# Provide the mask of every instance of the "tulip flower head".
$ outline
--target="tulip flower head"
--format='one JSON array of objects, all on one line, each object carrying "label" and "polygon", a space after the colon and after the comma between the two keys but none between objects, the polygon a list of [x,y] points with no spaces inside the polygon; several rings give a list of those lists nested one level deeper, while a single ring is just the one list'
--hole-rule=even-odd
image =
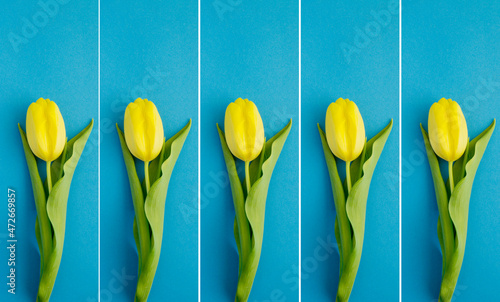
[{"label": "tulip flower head", "polygon": [[124,122],[124,132],[126,143],[131,153],[136,157],[144,162],[148,162],[154,159],[158,156],[162,149],[164,141],[164,132],[161,118],[154,103],[145,99],[138,98],[133,102],[128,105],[125,111]]},{"label": "tulip flower head", "polygon": [[31,104],[28,109],[26,119],[26,134],[28,143],[33,153],[41,159],[47,162],[51,162],[58,158],[61,154],[63,152],[66,141],[66,133],[64,121],[59,109],[55,102],[46,99],[40,98],[36,102]]},{"label": "tulip flower head", "polygon": [[347,99],[339,98],[337,101],[330,104],[327,110],[325,122],[326,136],[329,147],[334,155],[346,162],[352,161],[360,155],[366,142],[365,131],[363,120],[358,108],[355,103]]},{"label": "tulip flower head", "polygon": [[235,102],[229,104],[226,110],[224,126],[227,144],[232,154],[243,161],[248,162],[255,159],[261,152],[265,140],[263,123],[261,117],[255,104],[247,99],[238,98]]},{"label": "tulip flower head", "polygon": [[449,99],[442,98],[431,106],[428,119],[429,135],[430,143],[435,153],[444,160],[451,162],[455,161],[461,157],[465,151],[468,141],[468,133],[466,121],[462,111],[458,103]]}]

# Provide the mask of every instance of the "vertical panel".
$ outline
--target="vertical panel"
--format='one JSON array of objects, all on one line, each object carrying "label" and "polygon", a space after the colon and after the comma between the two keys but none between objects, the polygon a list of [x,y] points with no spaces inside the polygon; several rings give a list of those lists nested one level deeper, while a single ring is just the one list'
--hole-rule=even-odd
[{"label": "vertical panel", "polygon": [[[499,15],[500,3],[495,1],[481,3],[446,1],[436,3],[429,1],[419,2],[403,1],[402,75],[403,91],[402,99],[403,119],[403,217],[403,249],[402,253],[403,269],[403,301],[437,300],[440,288],[442,259],[436,229],[438,214],[434,188],[419,126],[421,122],[427,130],[428,111],[431,105],[443,97],[452,99],[460,104],[466,120],[470,139],[478,135],[496,118],[500,116],[498,101],[500,94],[499,74],[500,64]],[[499,144],[498,133],[493,133],[476,175],[470,200],[467,243],[462,267],[454,295],[454,301],[493,301],[498,299],[497,285],[500,266],[498,261],[499,247],[500,208],[498,200],[499,163],[496,157]],[[447,178],[447,166],[442,165],[443,175]]]},{"label": "vertical panel", "polygon": [[293,126],[274,171],[268,192],[262,253],[258,270],[250,297],[250,301],[260,301],[279,298],[294,301],[298,300],[298,92],[298,1],[214,1],[201,1],[201,295],[202,301],[228,301],[234,299],[238,276],[238,256],[233,232],[234,208],[216,123],[223,127],[226,106],[240,97],[247,98],[256,104],[263,119],[266,137],[270,138],[285,126],[289,120],[293,118]]},{"label": "vertical panel", "polygon": [[[123,127],[124,108],[138,97],[145,98],[154,102],[162,119],[166,138],[170,138],[192,119],[192,126],[171,177],[166,201],[162,252],[150,295],[150,300],[197,301],[197,261],[198,243],[197,206],[198,192],[197,175],[198,130],[197,74],[198,42],[197,21],[198,17],[197,1],[144,1],[138,2],[106,1],[101,3],[101,163],[101,301],[133,301],[137,280],[137,252],[132,231],[134,212],[127,175],[115,123]],[[143,165],[138,161],[139,178],[143,177]]]},{"label": "vertical panel", "polygon": [[[88,125],[92,118],[97,124],[98,110],[98,1],[55,1],[47,0],[26,2],[16,1],[3,5],[0,32],[0,69],[2,73],[2,83],[0,89],[0,118],[2,147],[0,151],[0,164],[2,171],[0,178],[2,197],[0,239],[2,243],[0,253],[2,275],[7,276],[9,268],[7,263],[10,258],[7,248],[7,189],[11,188],[17,191],[16,210],[16,246],[15,253],[16,295],[9,294],[5,282],[0,293],[0,301],[35,301],[37,293],[40,270],[39,252],[35,235],[35,221],[36,213],[32,187],[17,124],[26,129],[26,113],[29,105],[39,98],[47,98],[57,103],[65,122],[67,137],[71,139]],[[97,127],[96,123],[74,173],[68,201],[64,250],[51,301],[68,301],[75,297],[96,299],[98,287],[98,237],[97,214],[98,210]],[[39,160],[39,170],[43,180],[46,176],[45,163]]]},{"label": "vertical panel", "polygon": [[[392,117],[394,125],[378,163],[371,183],[366,212],[365,238],[361,260],[350,301],[398,301],[399,261],[399,170],[398,164],[399,142],[398,116],[399,58],[399,17],[397,1],[303,1],[302,6],[302,243],[302,301],[332,301],[336,294],[339,278],[339,255],[334,233],[335,210],[329,176],[317,127],[318,122],[324,130],[326,110],[329,104],[341,97],[350,99],[356,103],[364,120],[367,139],[371,138],[386,126]],[[344,162],[338,160],[338,168],[342,178],[346,175]]]}]

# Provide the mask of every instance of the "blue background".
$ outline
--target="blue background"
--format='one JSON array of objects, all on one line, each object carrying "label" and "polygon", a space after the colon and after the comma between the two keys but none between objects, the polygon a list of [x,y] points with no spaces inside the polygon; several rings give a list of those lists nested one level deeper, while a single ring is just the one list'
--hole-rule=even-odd
[{"label": "blue background", "polygon": [[[35,301],[37,293],[40,267],[39,254],[35,236],[35,207],[29,174],[17,125],[19,122],[25,130],[26,112],[30,104],[41,97],[51,99],[57,103],[64,119],[68,138],[72,138],[87,126],[92,117],[96,122],[74,175],[68,201],[66,232],[63,256],[53,292],[50,301],[68,301],[75,297],[97,297],[98,283],[98,229],[97,154],[98,76],[97,1],[72,1],[59,7],[58,12],[44,21],[43,16],[47,16],[37,2],[15,1],[3,6],[0,33],[0,69],[2,73],[2,84],[0,88],[0,102],[2,106],[0,113],[0,140],[2,144],[0,151],[0,165],[2,169],[0,180],[2,195],[0,242],[0,270],[2,276],[7,276],[7,188],[14,188],[17,194],[16,209],[16,234],[18,240],[16,254],[17,290],[15,296],[7,293],[6,278],[2,278],[0,301]],[[23,17],[33,23],[33,15],[40,19],[38,32],[15,50],[7,38],[10,32],[22,36]],[[40,174],[45,180],[45,163],[39,159]]]},{"label": "blue background", "polygon": [[292,117],[293,125],[273,173],[267,198],[265,226],[261,259],[249,301],[260,301],[273,299],[277,296],[288,301],[298,301],[298,206],[298,1],[233,1],[232,9],[218,15],[212,1],[202,1],[201,12],[201,295],[202,301],[234,301],[238,272],[238,256],[233,233],[234,209],[230,188],[227,182],[227,172],[216,126],[216,122],[223,128],[225,111],[228,104],[239,97],[247,98],[256,104],[262,117],[267,139],[276,134]]},{"label": "blue background", "polygon": [[[302,218],[302,301],[334,301],[338,285],[339,259],[334,233],[335,210],[329,176],[317,127],[318,122],[324,130],[326,110],[329,104],[341,97],[355,101],[363,118],[368,139],[375,135],[394,118],[394,125],[378,163],[371,184],[367,205],[365,235],[362,257],[350,301],[398,301],[399,273],[398,257],[399,251],[399,206],[398,155],[399,151],[398,110],[399,99],[398,88],[399,79],[398,54],[398,14],[392,14],[385,27],[379,23],[379,32],[359,47],[355,43],[358,30],[365,31],[365,27],[376,20],[370,11],[388,10],[389,1],[338,1],[334,3],[326,1],[302,1]],[[358,50],[349,56],[344,55],[342,48],[346,44]],[[336,250],[327,251],[320,242],[332,242]],[[339,173],[345,178],[345,164],[339,160]]]},{"label": "blue background", "polygon": [[[428,110],[433,103],[444,97],[453,99],[459,103],[466,118],[470,139],[474,138],[488,126],[494,118],[500,117],[498,102],[500,94],[500,79],[499,75],[500,49],[499,29],[500,19],[500,3],[496,1],[473,3],[465,1],[441,1],[437,3],[430,1],[408,2],[403,3],[403,75],[403,167],[402,171],[403,183],[402,219],[403,245],[403,301],[436,301],[440,289],[442,259],[436,229],[438,214],[433,184],[427,158],[425,154],[419,122],[427,129]],[[464,260],[453,301],[498,301],[498,283],[500,271],[500,232],[499,174],[500,164],[496,158],[500,145],[497,128],[492,136],[476,175],[470,201],[467,243]],[[496,82],[496,86],[487,87],[482,84],[484,80]],[[446,169],[443,173],[447,178]]]},{"label": "blue background", "polygon": [[[101,199],[101,301],[133,301],[137,279],[137,254],[132,230],[134,214],[129,183],[115,124],[118,123],[123,131],[123,116],[126,105],[139,97],[146,98],[154,102],[162,119],[166,137],[169,138],[179,131],[191,118],[193,123],[172,175],[166,201],[162,252],[149,300],[197,301],[198,273],[197,258],[198,246],[197,204],[198,150],[197,140],[198,90],[197,64],[198,60],[197,1],[146,1],[138,2],[106,1],[101,3]],[[123,272],[130,278],[121,283],[119,277]],[[142,162],[138,169],[141,180],[143,176]]]}]

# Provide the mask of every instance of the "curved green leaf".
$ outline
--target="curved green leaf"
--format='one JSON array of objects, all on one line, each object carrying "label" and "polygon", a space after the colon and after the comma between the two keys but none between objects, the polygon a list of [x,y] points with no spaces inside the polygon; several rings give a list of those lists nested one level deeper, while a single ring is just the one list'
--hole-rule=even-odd
[{"label": "curved green leaf", "polygon": [[[339,256],[339,276],[341,275],[343,271],[344,259],[344,254],[342,251],[342,246],[340,230],[338,221],[338,217],[336,215],[334,225],[334,232],[336,240],[338,246]],[[349,227],[350,229],[350,225],[349,223]]]},{"label": "curved green leaf", "polygon": [[38,247],[41,254],[40,269],[40,276],[41,276],[43,272],[43,268],[44,264],[42,252],[42,240],[41,236],[39,223],[38,221],[38,217],[36,217],[35,224],[35,234],[37,242]]},{"label": "curved green leaf", "polygon": [[37,302],[49,301],[50,296],[53,288],[58,271],[62,255],[64,243],[66,220],[67,202],[69,194],[71,182],[77,165],[93,126],[93,119],[89,125],[76,136],[67,143],[66,159],[64,160],[62,177],[55,183],[48,197],[46,208],[47,214],[53,228],[53,248],[43,271],[40,281]]},{"label": "curved green leaf", "polygon": [[161,175],[152,185],[147,195],[144,205],[145,214],[151,228],[151,247],[150,251],[146,256],[145,260],[142,264],[141,272],[138,281],[135,299],[136,302],[143,302],[147,300],[153,281],[155,275],[159,260],[162,242],[163,232],[165,203],[167,195],[168,186],[174,166],[179,156],[186,138],[189,132],[192,123],[190,119],[188,124],[175,135],[164,143],[164,147],[163,158],[160,158],[161,166]]},{"label": "curved green leaf", "polygon": [[138,275],[140,275],[142,266],[142,255],[140,245],[140,238],[139,231],[137,223],[137,218],[138,217],[134,216],[133,227],[134,242],[135,242],[137,248],[138,256]]},{"label": "curved green leaf", "polygon": [[[165,149],[165,144],[164,144],[160,153],[155,159],[151,161],[149,165],[150,183],[153,184],[160,177],[161,173],[161,165],[160,161],[164,159]],[[145,187],[145,182],[144,184],[144,189]]]},{"label": "curved green leaf", "polygon": [[[262,164],[263,164],[266,152],[265,148],[267,144],[264,144],[260,154],[257,158],[257,159],[251,162],[250,165],[250,173],[251,185],[253,185],[262,175]],[[265,137],[264,140],[265,142]]]},{"label": "curved green leaf", "polygon": [[346,213],[346,196],[343,184],[341,180],[337,169],[336,160],[328,145],[325,134],[318,123],[318,128],[329,173],[336,212],[335,227],[335,234],[339,250],[340,262],[339,266],[340,270],[340,275],[342,274],[344,265],[346,263],[352,247],[352,229]]},{"label": "curved green leaf", "polygon": [[54,183],[54,184],[62,177],[63,173],[63,164],[66,162],[67,158],[67,142],[66,142],[62,153],[51,165],[51,171],[52,183]]},{"label": "curved green leaf", "polygon": [[230,182],[230,183],[235,211],[234,233],[239,257],[239,275],[241,272],[241,266],[247,257],[250,250],[251,241],[250,228],[245,211],[245,203],[242,185],[238,175],[235,160],[227,145],[224,134],[217,123],[217,127],[219,135]]},{"label": "curved green leaf", "polygon": [[25,133],[19,123],[18,125],[21,138],[32,185],[32,186],[37,214],[37,220],[35,226],[35,235],[36,233],[41,259],[41,271],[43,271],[44,263],[46,263],[52,249],[52,228],[46,212],[46,193],[41,179],[38,170],[36,159],[29,146]]},{"label": "curved green leaf", "polygon": [[[469,140],[468,140],[464,154],[453,164],[453,178],[455,186],[461,180],[462,180],[465,175],[465,167],[469,158],[469,148],[470,144]],[[450,189],[449,185],[449,181],[448,179],[447,185],[448,193]]]},{"label": "curved green leaf", "polygon": [[142,264],[145,262],[145,258],[149,253],[151,244],[150,239],[150,227],[144,211],[144,195],[143,188],[137,174],[135,163],[135,161],[127,146],[124,135],[117,123],[116,126],[121,146],[130,186],[133,205],[135,213],[135,217],[134,221],[136,222],[134,230],[134,237],[135,235],[139,259],[139,263],[138,270],[141,271]]},{"label": "curved green leaf", "polygon": [[366,159],[363,165],[363,175],[353,186],[346,202],[346,211],[353,230],[352,250],[344,267],[344,269],[339,281],[337,296],[337,301],[348,301],[360,262],[364,238],[366,206],[370,184],[376,165],[384,147],[386,141],[392,129],[393,121],[391,120],[389,124],[380,132],[366,143]]},{"label": "curved green leaf", "polygon": [[458,278],[462,264],[465,250],[467,231],[469,204],[474,178],[481,160],[495,127],[496,121],[494,120],[489,127],[473,140],[469,144],[468,160],[465,166],[465,175],[455,188],[451,195],[449,203],[449,214],[456,232],[455,238],[455,248],[444,272],[440,293],[440,301],[451,301]]},{"label": "curved green leaf", "polygon": [[248,259],[244,262],[238,283],[236,296],[236,300],[242,302],[247,301],[249,296],[258,266],[261,253],[264,228],[265,212],[265,208],[268,189],[272,174],[277,161],[290,130],[292,125],[292,120],[278,133],[266,143],[264,155],[265,157],[262,166],[262,176],[252,185],[249,193],[246,199],[245,206],[245,210],[252,232],[252,245]]},{"label": "curved green leaf", "polygon": [[448,194],[445,182],[444,181],[441,172],[438,159],[431,146],[427,133],[421,124],[420,126],[423,137],[434,185],[438,209],[439,214],[438,225],[440,229],[438,232],[438,238],[440,239],[440,243],[443,247],[443,262],[442,266],[443,272],[446,267],[448,259],[450,258],[454,248],[454,233],[452,224],[448,214]]},{"label": "curved green leaf", "polygon": [[351,183],[354,184],[362,177],[363,169],[363,165],[366,159],[366,141],[365,143],[365,147],[364,145],[363,150],[360,156],[353,161],[350,166],[351,174]]}]

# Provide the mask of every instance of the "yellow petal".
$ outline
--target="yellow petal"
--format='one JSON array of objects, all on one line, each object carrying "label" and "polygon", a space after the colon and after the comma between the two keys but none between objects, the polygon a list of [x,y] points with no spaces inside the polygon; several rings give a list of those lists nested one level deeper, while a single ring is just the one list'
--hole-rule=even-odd
[{"label": "yellow petal", "polygon": [[46,161],[53,161],[60,156],[64,148],[66,141],[66,132],[63,118],[58,107],[54,102],[47,99],[40,98],[36,102],[31,104],[28,109],[26,119],[26,132],[29,146],[36,156]]},{"label": "yellow petal", "polygon": [[335,102],[330,104],[327,110],[325,121],[325,126],[327,141],[332,153],[339,158],[347,162],[355,159],[361,154],[366,140],[363,120],[358,108],[355,103],[347,99],[340,98]]},{"label": "yellow petal", "polygon": [[459,104],[449,99],[442,98],[431,106],[428,119],[429,135],[431,145],[435,153],[440,157],[448,161],[454,161],[460,158],[465,151],[468,139],[468,132],[465,118]]},{"label": "yellow petal", "polygon": [[264,129],[261,117],[255,104],[247,99],[238,98],[235,102],[229,104],[226,110],[224,123],[226,140],[229,148],[233,155],[244,161],[250,161],[256,158],[261,152],[264,142]]},{"label": "yellow petal", "polygon": [[143,161],[148,162],[157,157],[161,151],[164,140],[164,132],[161,118],[154,103],[145,99],[138,98],[134,102],[129,104],[125,110],[124,123],[124,132],[127,145],[131,153],[136,157]]}]

